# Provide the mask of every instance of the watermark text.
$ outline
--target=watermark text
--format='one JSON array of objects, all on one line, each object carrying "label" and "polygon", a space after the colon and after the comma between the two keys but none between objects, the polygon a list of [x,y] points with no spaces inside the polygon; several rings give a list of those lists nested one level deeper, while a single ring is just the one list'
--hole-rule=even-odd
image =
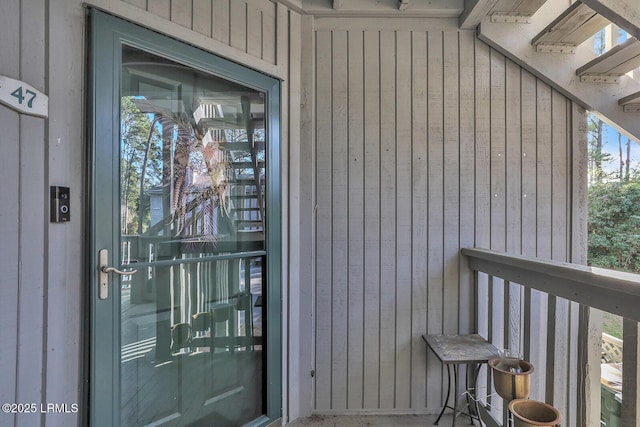
[{"label": "watermark text", "polygon": [[79,405],[76,403],[5,403],[1,405],[2,413],[22,414],[31,413],[71,413],[76,414],[79,410]]}]

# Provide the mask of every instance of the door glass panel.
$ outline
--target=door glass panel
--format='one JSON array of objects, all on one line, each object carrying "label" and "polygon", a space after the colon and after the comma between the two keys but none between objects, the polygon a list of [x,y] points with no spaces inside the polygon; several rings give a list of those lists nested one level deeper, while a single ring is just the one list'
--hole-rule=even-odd
[{"label": "door glass panel", "polygon": [[202,425],[231,426],[241,425],[265,414],[263,310],[266,256],[265,247],[265,97],[263,93],[129,46],[124,46],[122,54],[122,80],[120,104],[120,153],[121,237],[120,260],[123,267],[137,269],[137,273],[122,277],[120,284],[121,347],[120,363],[121,426],[163,425]]}]

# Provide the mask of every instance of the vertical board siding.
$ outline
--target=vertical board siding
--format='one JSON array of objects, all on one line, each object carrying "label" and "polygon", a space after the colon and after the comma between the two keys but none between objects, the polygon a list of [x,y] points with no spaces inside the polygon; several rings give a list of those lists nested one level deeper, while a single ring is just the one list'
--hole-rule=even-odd
[{"label": "vertical board siding", "polygon": [[[534,112],[536,111],[536,79],[530,73],[521,72],[521,95],[522,111],[530,113],[521,115],[522,158],[521,162],[522,178],[522,217],[521,222],[523,231],[528,232],[527,237],[522,240],[521,249],[523,255],[535,257],[537,245],[533,233],[537,226],[536,218],[537,192],[536,186],[537,180],[536,172],[537,168],[536,127],[537,116]],[[531,361],[531,344],[529,338],[531,334],[531,311],[532,293],[531,289],[525,289],[523,297],[523,325],[522,351],[524,358]]]},{"label": "vertical board siding", "polygon": [[427,358],[420,332],[427,326],[427,245],[428,209],[427,150],[427,38],[425,32],[413,32],[411,44],[412,48],[411,89],[413,94],[412,101],[412,133],[413,137],[412,156],[412,245],[412,295],[411,344],[412,348],[411,361],[411,407],[420,407],[426,404],[426,392],[425,388],[426,376],[426,364]]},{"label": "vertical board siding", "polygon": [[[475,181],[475,163],[474,142],[475,127],[474,120],[475,112],[474,108],[475,98],[474,76],[475,72],[474,49],[475,45],[473,33],[467,31],[458,33],[459,59],[457,73],[459,80],[459,88],[458,99],[459,105],[458,130],[459,134],[458,155],[458,201],[459,205],[458,220],[459,226],[457,248],[468,247],[475,245],[474,237]],[[458,296],[459,305],[458,316],[458,329],[460,334],[467,334],[475,331],[475,314],[476,308],[474,290],[474,278],[468,266],[468,260],[458,252],[457,257],[459,263],[458,268],[459,281]]]},{"label": "vertical board siding", "polygon": [[262,26],[263,18],[263,14],[261,10],[257,8],[247,8],[246,13],[246,52],[257,58],[262,58],[262,54],[263,44],[262,40],[263,30]]},{"label": "vertical board siding", "polygon": [[[430,31],[427,35],[427,146],[427,207],[428,219],[427,250],[427,323],[425,332],[431,334],[443,334],[443,237],[443,176],[444,172],[443,163],[443,96],[444,92],[443,81],[443,33],[439,31]],[[430,351],[427,358],[427,379],[426,388],[427,408],[435,409],[441,405],[443,396],[443,370],[440,363]]]},{"label": "vertical board siding", "polygon": [[[313,86],[307,83],[313,81],[315,74],[313,70],[315,50],[314,36],[311,30],[312,17],[306,16],[290,11],[290,26],[289,31],[291,56],[289,69],[292,76],[289,81],[291,89],[289,121],[291,139],[289,144],[291,161],[290,174],[291,196],[294,201],[299,196],[300,204],[292,203],[291,209],[290,224],[294,230],[299,229],[299,240],[293,232],[289,236],[291,244],[290,251],[292,258],[283,257],[283,261],[288,263],[291,274],[290,324],[297,325],[297,331],[289,334],[289,357],[298,357],[300,370],[296,378],[295,365],[289,372],[290,383],[299,385],[289,388],[289,420],[311,414],[313,407],[313,380],[310,375],[313,368],[315,319],[313,283],[314,272],[313,257],[315,233],[313,216],[307,213],[313,212],[315,199],[312,194],[315,176],[313,163],[315,144],[313,144],[313,103],[305,102],[313,91]],[[295,313],[299,313],[299,320],[296,324]],[[296,299],[296,288],[300,296]],[[294,255],[298,246],[299,254]],[[296,409],[295,401],[299,402]]]},{"label": "vertical board siding", "polygon": [[208,37],[212,37],[212,0],[193,0],[193,12],[194,10],[192,28],[195,31]]},{"label": "vertical board siding", "polygon": [[[278,43],[273,43],[276,38],[277,29],[284,29],[290,32],[292,36],[297,38],[301,35],[299,31],[296,33],[294,28],[288,25],[287,21],[282,21],[278,15],[276,15],[277,10],[268,3],[264,3],[264,6],[255,9],[260,11],[261,46],[260,55],[261,59],[271,64],[283,65],[288,62],[281,62],[277,61],[278,53],[283,49],[278,47]],[[286,58],[282,58],[286,61],[290,60]],[[283,5],[279,4],[281,10]]]},{"label": "vertical board siding", "polygon": [[[510,253],[519,253],[522,246],[522,176],[522,138],[521,105],[522,101],[521,86],[521,69],[509,60],[506,65],[506,71],[505,90],[507,95],[505,118],[506,125],[505,134],[506,142],[505,161],[508,166],[506,170],[506,199],[505,203],[506,213],[506,251]],[[521,302],[523,294],[520,286],[514,283],[507,283],[504,292],[504,339],[503,344],[505,348],[521,350],[522,330],[522,320],[520,315],[522,308]]]},{"label": "vertical board siding", "polygon": [[[45,209],[45,252],[47,256],[44,272],[46,287],[44,298],[46,336],[42,349],[45,362],[43,402],[77,402],[86,408],[82,385],[86,379],[83,370],[86,366],[82,357],[83,341],[81,337],[87,320],[83,302],[87,285],[84,280],[86,223],[83,219],[83,204],[85,197],[82,190],[86,163],[86,138],[84,116],[85,98],[81,82],[86,77],[84,39],[86,27],[85,10],[79,2],[74,6],[67,2],[65,7],[49,7],[45,12],[48,43],[44,43],[48,50],[45,62],[45,88],[49,96],[49,117],[45,124],[46,128],[45,137],[45,181],[40,191],[48,192],[47,185],[70,185],[71,221],[65,224],[48,224],[48,217]],[[82,425],[82,414],[78,413],[75,418],[60,414],[46,414],[45,426]]]},{"label": "vertical board siding", "polygon": [[347,339],[348,279],[348,193],[348,130],[347,104],[348,74],[347,63],[348,59],[347,42],[348,32],[337,32],[332,35],[332,65],[331,70],[333,94],[331,107],[332,115],[332,152],[331,165],[332,185],[331,189],[332,219],[332,304],[332,344],[332,409],[346,409],[348,380],[347,371]]},{"label": "vertical board siding", "polygon": [[[170,21],[171,19],[171,11],[172,9],[171,0],[156,0],[154,1],[147,1],[146,6],[146,10],[155,15],[165,20]],[[141,2],[135,1],[133,5],[136,6]]]},{"label": "vertical board siding", "polygon": [[[443,301],[454,304],[459,300],[459,267],[458,258],[459,252],[460,198],[460,161],[459,157],[460,125],[460,91],[459,72],[461,64],[459,62],[459,32],[443,32],[443,87],[448,89],[444,90],[443,109],[443,161],[442,165],[443,175],[443,259]],[[443,333],[450,334],[459,333],[458,310],[443,310]]]},{"label": "vertical board siding", "polygon": [[362,212],[364,208],[364,173],[365,169],[364,156],[364,113],[363,108],[364,96],[363,81],[364,63],[363,50],[364,36],[362,32],[349,33],[348,44],[348,144],[348,242],[348,333],[347,337],[348,349],[348,395],[347,408],[362,408],[364,396],[364,355],[363,351],[364,333],[364,240],[365,232],[362,219],[349,213],[354,212]]},{"label": "vertical board siding", "polygon": [[[474,236],[475,232],[474,213],[475,209],[475,146],[474,142],[475,130],[475,83],[475,39],[472,32],[460,32],[459,37],[459,63],[464,64],[459,71],[460,80],[459,147],[459,219],[459,247],[469,247],[474,246],[475,242]],[[474,278],[470,271],[466,257],[459,255],[460,263],[460,285],[459,306],[468,308],[464,310],[459,310],[459,323],[460,333],[471,333],[474,329],[474,325],[476,305],[474,299]]]},{"label": "vertical board siding", "polygon": [[[3,134],[0,161],[0,195],[2,199],[0,206],[0,233],[4,250],[0,259],[0,270],[2,274],[0,293],[0,320],[3,326],[0,330],[0,337],[4,349],[1,354],[0,373],[4,384],[9,384],[0,388],[0,397],[3,402],[18,402],[16,392],[16,382],[18,354],[18,330],[19,257],[18,259],[20,206],[19,200],[20,176],[18,168],[20,157],[20,123],[19,114],[0,104],[0,128]],[[0,50],[3,58],[20,58],[20,4],[16,2],[3,2],[0,6]],[[20,75],[20,63],[16,61],[4,61],[0,62],[0,74],[18,79]],[[10,414],[2,414],[7,423],[13,425],[16,416]]]},{"label": "vertical board siding", "polygon": [[[396,290],[395,284],[396,274],[395,254],[396,250],[396,198],[397,194],[396,177],[396,121],[396,70],[395,61],[389,61],[388,58],[395,58],[396,37],[394,32],[384,32],[379,34],[380,40],[380,123],[381,153],[379,178],[381,182],[379,199],[380,221],[380,298],[379,302],[380,322],[379,328],[380,362],[379,380],[380,408],[389,409],[395,408],[395,390],[398,386],[395,377],[395,336]],[[388,286],[391,282],[395,286]]]},{"label": "vertical board siding", "polygon": [[[4,346],[0,356],[0,375],[3,380],[0,395],[1,403],[41,402],[45,385],[43,379],[44,354],[45,272],[45,231],[48,212],[48,193],[45,189],[46,180],[45,119],[18,113],[1,104],[0,109],[0,126],[3,135],[0,148],[0,193],[2,200],[0,207],[0,232],[2,247],[0,259],[0,319],[2,326],[0,337]],[[0,65],[0,75],[23,81],[46,94],[45,78],[46,12],[43,2],[35,0],[25,0],[21,2],[3,2],[0,8],[0,53],[3,59]],[[39,424],[42,415],[38,413],[21,413],[0,413],[0,424],[22,426]]]},{"label": "vertical board siding", "polygon": [[[42,396],[43,384],[42,377],[44,356],[42,350],[44,346],[43,336],[45,307],[44,303],[45,287],[45,240],[48,196],[40,190],[46,187],[46,168],[44,144],[45,139],[45,120],[36,117],[20,115],[20,149],[19,166],[20,188],[20,242],[18,247],[20,261],[18,286],[19,290],[18,344],[17,349],[18,364],[16,372],[19,384],[16,390],[16,402],[38,402]],[[30,83],[40,90],[45,91],[45,80],[44,76],[45,64],[45,8],[40,0],[23,0],[22,7],[30,12],[21,14],[21,28],[20,79]],[[18,414],[18,425],[25,425],[34,423],[35,414]]]},{"label": "vertical board siding", "polygon": [[192,20],[194,15],[194,11],[192,7],[192,0],[171,0],[170,11],[171,9],[171,21],[188,28],[192,28]]},{"label": "vertical board siding", "polygon": [[[568,235],[570,222],[569,217],[570,209],[566,202],[569,197],[570,180],[567,165],[569,161],[568,153],[570,145],[570,127],[553,126],[552,133],[552,222],[552,235],[551,258],[558,261],[568,261],[570,241]],[[550,313],[549,317],[553,316],[555,323],[555,333],[549,335],[554,337],[553,353],[548,354],[548,359],[553,360],[553,377],[549,383],[548,387],[553,389],[553,399],[546,399],[566,415],[568,411],[567,402],[567,393],[563,393],[565,384],[569,384],[569,361],[567,357],[569,353],[570,332],[569,325],[569,301],[562,298],[556,298],[554,312]],[[554,90],[551,95],[552,117],[554,122],[567,123],[569,119],[569,103],[566,98]]]},{"label": "vertical board siding", "polygon": [[[507,233],[506,220],[506,171],[507,165],[505,161],[506,143],[506,66],[506,58],[492,49],[489,54],[490,112],[489,110],[490,142],[489,157],[490,183],[490,248],[502,251],[506,250],[506,237]],[[504,339],[504,312],[500,309],[491,309],[491,320],[488,324],[490,329],[488,336],[497,348],[505,348]],[[492,277],[489,284],[489,290],[488,301],[495,307],[502,307],[504,299],[505,281],[498,277]],[[492,404],[496,417],[503,416],[503,399],[493,399]]]},{"label": "vertical board siding", "polygon": [[[316,340],[315,347],[316,380],[315,385],[315,407],[322,409],[331,409],[332,383],[332,303],[333,299],[332,288],[332,264],[331,260],[332,248],[332,205],[331,201],[332,187],[332,174],[326,172],[332,170],[332,141],[333,137],[331,129],[332,118],[331,97],[332,89],[330,72],[316,73],[315,89],[316,113],[315,119],[316,129],[316,186],[315,190],[316,230],[316,262],[315,329]],[[331,55],[332,34],[328,32],[316,34],[316,63],[329,68],[332,63]]]},{"label": "vertical board siding", "polygon": [[277,44],[277,3],[267,0],[152,0],[119,0],[144,10],[163,19],[174,23],[216,40],[270,64],[276,64]]},{"label": "vertical board siding", "polygon": [[[283,157],[299,159],[301,128],[301,117],[299,108],[292,111],[290,105],[298,106],[300,98],[300,58],[301,38],[299,15],[291,14],[285,6],[278,4],[277,11],[279,19],[288,25],[279,27],[276,35],[277,41],[281,48],[277,54],[284,60],[280,63],[288,63],[286,76],[280,85],[281,94],[280,103],[281,110],[290,113],[290,120],[283,121],[280,131],[280,151]],[[288,227],[288,234],[283,237],[281,251],[282,255],[281,266],[282,277],[281,296],[282,307],[281,312],[282,325],[298,324],[300,329],[311,326],[305,322],[305,317],[298,309],[303,305],[300,287],[291,287],[292,280],[298,283],[301,279],[295,267],[300,263],[301,250],[299,246],[301,239],[299,232],[300,228],[299,204],[282,204],[282,216],[288,218],[291,223],[298,225]],[[282,335],[282,365],[288,367],[281,372],[282,387],[281,402],[282,414],[295,419],[299,414],[302,407],[308,405],[308,396],[300,386],[299,380],[307,377],[300,372],[301,359],[305,353],[301,348],[308,348],[309,339],[303,345],[300,335]],[[300,199],[300,161],[281,162],[281,200]],[[299,36],[292,40],[289,31],[296,31]],[[304,305],[309,306],[308,299]]]},{"label": "vertical board siding", "polygon": [[[564,260],[569,256],[571,137],[572,104],[563,96],[475,38],[472,32],[454,30],[349,30],[327,26],[314,29],[317,74],[315,80],[316,261],[315,410],[319,413],[340,413],[358,411],[437,412],[443,401],[446,372],[420,339],[423,333],[467,333],[477,329],[499,347],[517,348],[533,360],[537,370],[535,396],[542,401],[548,398],[566,413],[569,354],[572,348],[569,304],[561,300],[547,301],[547,295],[524,290],[520,285],[479,273],[475,280],[459,248],[473,246]],[[480,379],[481,394],[488,396],[493,385],[485,372]],[[493,398],[496,414],[503,418],[503,403]],[[548,342],[547,321],[557,317]],[[545,366],[553,367],[553,372],[545,375]]]},{"label": "vertical board siding", "polygon": [[212,10],[213,16],[212,21],[213,29],[212,28],[213,37],[212,38],[228,45],[230,41],[230,0],[213,0],[213,6]]},{"label": "vertical board siding", "polygon": [[[490,50],[487,45],[476,41],[475,50],[475,125],[475,209],[474,225],[475,247],[490,247],[490,205],[491,201],[490,176],[490,120],[490,65],[489,61]],[[489,311],[488,302],[486,298],[488,291],[488,282],[486,276],[482,275],[478,277],[477,292],[478,314],[476,322],[476,328],[477,332],[488,338],[489,337],[488,316],[479,315]],[[480,379],[482,385],[484,371]]]},{"label": "vertical board siding", "polygon": [[[443,105],[443,197],[443,301],[447,304],[455,304],[459,302],[460,287],[459,272],[459,251],[460,203],[460,161],[459,156],[460,142],[460,92],[459,31],[448,31],[443,33],[443,87],[448,89],[444,91]],[[460,330],[458,310],[443,310],[443,334],[456,334]],[[464,369],[458,379],[458,386],[464,386]],[[467,61],[464,57],[463,64]]]},{"label": "vertical board siding", "polygon": [[[551,140],[553,119],[551,105],[551,88],[542,82],[537,80],[536,85],[536,161],[536,192],[537,196],[536,213],[536,256],[548,259],[551,255],[551,246],[553,230],[551,228],[551,202],[552,188],[551,165]],[[531,387],[531,398],[543,401],[547,400],[547,389],[546,385],[552,376],[547,369],[547,345],[543,345],[550,340],[548,333],[548,301],[551,297],[538,291],[532,291],[531,316],[531,361],[538,371],[546,375],[539,375]]]},{"label": "vertical board siding", "polygon": [[380,404],[380,348],[381,254],[381,215],[380,208],[381,184],[380,180],[381,158],[380,121],[382,109],[380,103],[380,42],[379,33],[374,31],[364,31],[363,50],[364,58],[363,77],[364,85],[363,110],[364,181],[364,210],[369,213],[363,218],[365,244],[363,253],[364,293],[364,344],[363,353],[364,357],[363,376],[363,408],[377,408]]},{"label": "vertical board siding", "polygon": [[[396,236],[397,240],[395,257],[396,261],[396,307],[395,332],[396,363],[395,370],[396,386],[395,408],[410,408],[412,375],[410,370],[411,362],[411,347],[412,291],[411,287],[412,235],[412,154],[411,67],[396,66],[396,149],[397,155],[396,186],[406,190],[397,192],[396,201]],[[396,36],[397,64],[411,64],[411,34],[407,31],[397,31]]]},{"label": "vertical board siding", "polygon": [[248,12],[247,7],[247,3],[243,1],[230,1],[229,28],[229,45],[241,51],[247,51],[247,46],[248,34],[249,29],[247,23],[247,18]]}]

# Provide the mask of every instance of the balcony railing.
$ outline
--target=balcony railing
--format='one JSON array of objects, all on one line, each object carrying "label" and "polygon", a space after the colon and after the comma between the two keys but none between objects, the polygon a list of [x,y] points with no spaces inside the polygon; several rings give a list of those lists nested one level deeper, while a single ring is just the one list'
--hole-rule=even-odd
[{"label": "balcony railing", "polygon": [[[601,424],[601,369],[602,345],[601,310],[623,316],[622,387],[616,398],[621,398],[620,419],[611,425],[632,426],[640,425],[638,382],[638,323],[640,319],[640,275],[619,272],[567,263],[544,260],[479,249],[463,249],[462,253],[468,257],[470,267],[475,273],[475,306],[476,330],[499,348],[517,349],[536,367],[531,379],[531,398],[549,403],[559,409],[563,417],[562,426],[597,426]],[[498,423],[507,426],[507,409],[501,398],[492,394],[491,376],[483,371],[478,384],[478,392],[484,411],[489,411]]]}]

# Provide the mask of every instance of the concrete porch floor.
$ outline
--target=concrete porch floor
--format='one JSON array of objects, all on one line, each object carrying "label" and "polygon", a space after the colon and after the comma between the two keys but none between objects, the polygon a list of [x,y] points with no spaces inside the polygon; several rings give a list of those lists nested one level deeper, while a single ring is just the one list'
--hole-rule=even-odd
[{"label": "concrete porch floor", "polygon": [[[432,426],[437,417],[436,415],[346,415],[340,416],[316,415],[311,417],[296,420],[287,425],[293,427],[381,427],[391,426],[414,427],[421,427]],[[450,426],[452,422],[452,415],[445,414],[439,423],[439,426],[446,427]],[[459,416],[455,423],[458,425],[470,425],[469,420]]]}]

